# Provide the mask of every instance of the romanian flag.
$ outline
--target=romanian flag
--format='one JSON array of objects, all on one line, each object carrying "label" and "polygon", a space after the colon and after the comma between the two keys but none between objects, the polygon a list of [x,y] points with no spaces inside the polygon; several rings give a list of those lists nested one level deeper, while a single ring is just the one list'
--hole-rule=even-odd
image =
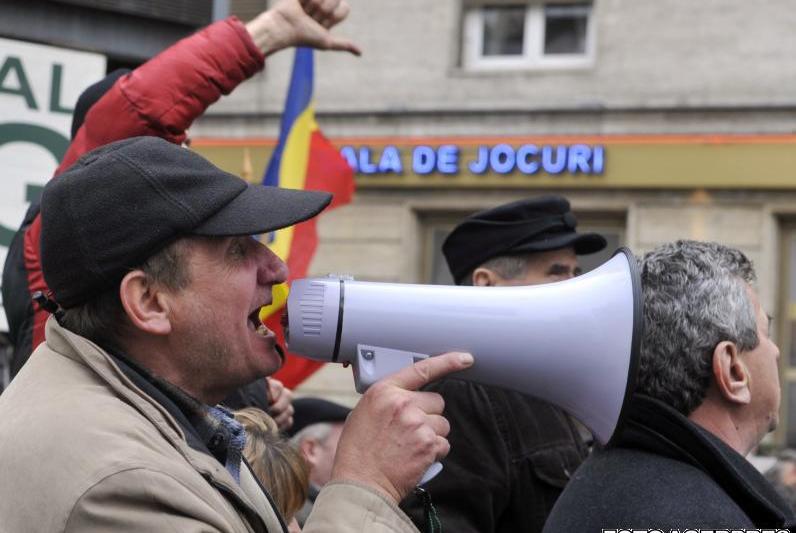
[{"label": "romanian flag", "polygon": [[[322,190],[333,193],[334,197],[329,209],[349,203],[354,191],[353,171],[347,162],[322,134],[315,120],[313,98],[314,57],[312,48],[297,48],[278,142],[264,175],[263,184],[295,189]],[[306,276],[308,267],[317,245],[316,219],[311,219],[295,226],[283,229],[263,237],[265,242],[288,266],[290,272],[288,282]],[[293,388],[321,367],[321,363],[302,358],[288,353],[284,365],[274,376],[288,387]],[[287,284],[273,287],[273,304],[262,310],[260,316],[269,328],[276,333],[280,343],[285,346],[280,320],[288,292]]]}]

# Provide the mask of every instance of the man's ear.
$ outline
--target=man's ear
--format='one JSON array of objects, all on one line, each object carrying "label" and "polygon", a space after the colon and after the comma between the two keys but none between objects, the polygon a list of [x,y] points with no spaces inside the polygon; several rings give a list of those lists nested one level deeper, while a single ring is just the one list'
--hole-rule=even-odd
[{"label": "man's ear", "polygon": [[496,286],[502,277],[494,271],[483,267],[477,267],[472,274],[472,282],[473,286]]},{"label": "man's ear", "polygon": [[120,284],[120,297],[122,305],[129,319],[135,328],[156,335],[168,335],[171,331],[171,323],[169,319],[169,301],[167,295],[157,287],[153,286],[148,276],[142,270],[133,270],[125,275]]},{"label": "man's ear", "polygon": [[724,399],[734,404],[748,404],[751,400],[751,392],[749,386],[749,372],[735,343],[727,341],[722,341],[714,348],[712,370],[717,389]]},{"label": "man's ear", "polygon": [[311,438],[304,438],[299,444],[299,450],[302,455],[307,463],[312,467],[316,464],[316,447],[318,443],[315,439]]}]

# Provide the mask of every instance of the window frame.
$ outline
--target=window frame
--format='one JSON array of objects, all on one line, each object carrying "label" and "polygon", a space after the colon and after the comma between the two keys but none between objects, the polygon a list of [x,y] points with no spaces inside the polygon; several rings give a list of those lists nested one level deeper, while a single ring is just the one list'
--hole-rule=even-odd
[{"label": "window frame", "polygon": [[467,8],[464,13],[463,26],[463,49],[462,65],[465,70],[474,71],[531,70],[573,70],[590,68],[594,65],[596,44],[594,16],[595,2],[591,1],[586,23],[585,52],[581,54],[544,54],[546,19],[545,10],[547,6],[558,7],[589,2],[533,2],[517,2],[516,6],[525,6],[525,17],[523,53],[517,56],[483,56],[484,21],[484,8],[491,7],[486,4]]}]

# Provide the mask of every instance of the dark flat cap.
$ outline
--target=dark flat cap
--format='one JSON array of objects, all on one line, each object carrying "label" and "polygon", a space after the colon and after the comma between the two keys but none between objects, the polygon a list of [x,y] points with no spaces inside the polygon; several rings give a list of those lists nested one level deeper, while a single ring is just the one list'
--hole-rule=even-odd
[{"label": "dark flat cap", "polygon": [[119,282],[126,272],[140,265],[148,258],[181,236],[193,235],[214,236],[252,235],[276,230],[313,217],[329,204],[332,195],[324,192],[293,190],[249,184],[242,179],[219,169],[196,153],[156,137],[137,137],[112,143],[88,153],[65,172],[50,181],[44,189],[41,206],[42,225],[41,254],[43,275],[56,302],[65,308],[81,304]]},{"label": "dark flat cap", "polygon": [[538,197],[528,198],[476,213],[468,217],[453,230],[443,243],[442,250],[454,279],[458,284],[470,272],[493,257],[554,250],[572,246],[577,254],[589,254],[603,249],[607,244],[605,238],[595,233],[576,233],[577,222],[566,199],[555,194]]},{"label": "dark flat cap", "polygon": [[74,139],[77,133],[84,122],[86,116],[92,106],[102,98],[116,82],[121,77],[131,72],[131,70],[126,68],[122,68],[113,71],[97,82],[88,87],[82,92],[77,101],[74,108],[71,129],[71,139]]},{"label": "dark flat cap", "polygon": [[294,413],[293,417],[294,421],[293,425],[288,432],[288,436],[293,436],[308,426],[319,423],[329,423],[344,422],[352,409],[324,399],[312,397],[306,397],[297,399],[293,401]]}]

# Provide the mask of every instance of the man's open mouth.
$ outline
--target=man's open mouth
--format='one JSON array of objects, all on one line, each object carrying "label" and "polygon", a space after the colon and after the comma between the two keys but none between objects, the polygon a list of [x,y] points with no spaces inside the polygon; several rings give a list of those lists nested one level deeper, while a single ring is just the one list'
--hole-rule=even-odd
[{"label": "man's open mouth", "polygon": [[260,308],[258,308],[248,316],[248,320],[250,324],[257,334],[264,337],[269,336],[273,332],[264,325],[260,319]]}]

